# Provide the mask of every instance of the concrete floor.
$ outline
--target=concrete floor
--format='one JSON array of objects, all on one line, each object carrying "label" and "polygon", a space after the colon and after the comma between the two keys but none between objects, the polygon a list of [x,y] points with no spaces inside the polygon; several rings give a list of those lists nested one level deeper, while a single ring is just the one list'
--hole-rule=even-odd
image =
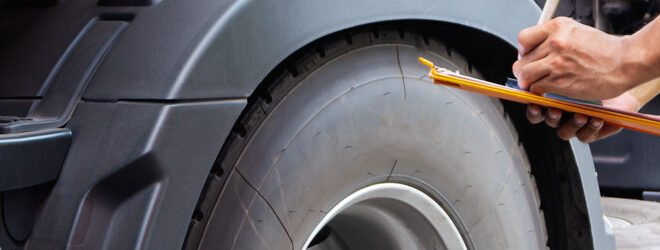
[{"label": "concrete floor", "polygon": [[627,199],[603,197],[602,202],[604,213],[612,227],[615,234],[617,249],[660,249],[660,202]]}]

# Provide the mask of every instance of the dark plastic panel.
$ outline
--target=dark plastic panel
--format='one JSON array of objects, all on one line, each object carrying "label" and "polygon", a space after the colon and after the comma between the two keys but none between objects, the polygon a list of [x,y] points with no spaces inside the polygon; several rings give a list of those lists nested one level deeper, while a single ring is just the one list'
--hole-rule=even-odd
[{"label": "dark plastic panel", "polygon": [[43,131],[6,135],[0,135],[0,191],[10,190],[35,185],[56,179],[59,173],[71,141],[71,132],[67,129],[52,129]]},{"label": "dark plastic panel", "polygon": [[145,216],[134,211],[151,211],[164,181],[164,175],[160,169],[158,160],[151,154],[147,154],[97,183],[85,198],[79,213],[78,220],[71,239],[72,249],[121,249],[129,249],[136,248],[138,243],[145,235],[141,227],[134,225],[147,225],[151,216]]},{"label": "dark plastic panel", "polygon": [[147,6],[155,4],[161,1],[159,0],[99,0],[98,5],[101,6]]},{"label": "dark plastic panel", "polygon": [[60,175],[36,222],[31,238],[27,245],[27,249],[61,249],[67,247],[82,249],[126,249],[130,248],[161,249],[179,248],[183,242],[192,213],[205,180],[225,138],[237,117],[246,104],[245,100],[216,101],[176,103],[172,104],[133,102],[105,103],[80,102],[68,126],[75,136]]},{"label": "dark plastic panel", "polygon": [[17,246],[13,246],[10,242],[19,244],[27,240],[31,234],[36,216],[38,214],[41,203],[47,196],[51,188],[54,181],[50,181],[45,183],[28,187],[6,191],[2,191],[1,196],[2,218],[1,218],[4,230],[6,230],[6,235],[14,240],[4,239],[5,232],[0,233],[0,244],[6,249],[21,249]]},{"label": "dark plastic panel", "polygon": [[0,99],[0,116],[24,117],[28,115],[33,107],[39,104],[40,100],[38,99]]},{"label": "dark plastic panel", "polygon": [[[38,0],[32,1],[11,0],[0,2],[0,45],[0,97],[38,97],[43,95],[62,63],[66,60],[81,32],[92,19],[97,18],[104,20],[125,20],[126,18],[117,18],[117,13],[136,13],[135,7],[114,7],[110,8],[97,6],[97,1],[79,0],[53,1],[46,0],[40,5]],[[186,0],[180,3],[185,4]]]},{"label": "dark plastic panel", "polygon": [[30,97],[41,96],[45,87],[52,77],[51,71],[55,71],[59,64],[58,62],[65,58],[72,43],[83,28],[93,18],[94,13],[87,10],[95,3],[91,1],[64,1],[56,6],[46,7],[14,6],[7,1],[0,9],[0,20],[7,24],[0,27],[0,55],[0,77],[0,97]]},{"label": "dark plastic panel", "polygon": [[422,0],[408,1],[327,1],[283,0],[261,1],[254,0],[236,1],[199,0],[194,4],[175,1],[164,1],[140,12],[112,49],[92,80],[84,95],[85,98],[100,99],[173,99],[235,97],[247,97],[271,69],[292,53],[306,44],[325,35],[342,29],[378,21],[412,19],[445,21],[467,25],[496,35],[515,45],[518,31],[527,25],[519,20],[536,20],[539,10],[534,2],[525,0],[507,1],[487,1],[477,0],[455,1]]},{"label": "dark plastic panel", "polygon": [[34,107],[34,112],[28,116],[29,119],[8,123],[0,123],[0,133],[14,133],[59,127],[65,124],[79,99],[81,92],[84,88],[89,78],[93,73],[98,63],[103,57],[123,28],[127,26],[127,22],[119,21],[100,21],[92,20],[81,32],[71,49],[54,76],[39,104]]},{"label": "dark plastic panel", "polygon": [[[236,1],[227,0],[165,1],[141,10],[128,28],[122,35],[98,69],[84,94],[84,98],[97,99],[173,99],[169,93],[174,87],[174,83],[183,66],[209,30],[225,13]],[[206,94],[194,96],[188,96],[184,98],[193,98],[200,97],[209,98],[222,97],[216,94],[218,90],[207,89],[198,90]],[[227,86],[217,85],[213,88],[221,88]]]}]

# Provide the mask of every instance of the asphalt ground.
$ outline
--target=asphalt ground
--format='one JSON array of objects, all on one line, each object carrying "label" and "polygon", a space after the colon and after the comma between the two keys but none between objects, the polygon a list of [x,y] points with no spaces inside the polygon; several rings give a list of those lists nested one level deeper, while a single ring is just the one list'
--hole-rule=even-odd
[{"label": "asphalt ground", "polygon": [[604,197],[602,199],[603,210],[606,218],[606,223],[609,222],[614,231],[617,249],[660,249],[660,202]]}]

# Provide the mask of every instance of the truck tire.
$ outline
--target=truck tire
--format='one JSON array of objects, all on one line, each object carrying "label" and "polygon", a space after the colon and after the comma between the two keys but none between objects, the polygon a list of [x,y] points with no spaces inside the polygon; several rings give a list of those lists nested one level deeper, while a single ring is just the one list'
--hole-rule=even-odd
[{"label": "truck tire", "polygon": [[427,77],[428,69],[416,61],[420,55],[432,60],[436,65],[476,77],[480,76],[467,60],[437,39],[419,33],[381,28],[370,28],[336,35],[303,49],[271,74],[256,91],[223,148],[209,177],[192,220],[184,248],[189,249],[385,249],[546,249],[547,234],[537,190],[524,149],[519,144],[516,130],[506,115],[499,100],[433,84]]}]

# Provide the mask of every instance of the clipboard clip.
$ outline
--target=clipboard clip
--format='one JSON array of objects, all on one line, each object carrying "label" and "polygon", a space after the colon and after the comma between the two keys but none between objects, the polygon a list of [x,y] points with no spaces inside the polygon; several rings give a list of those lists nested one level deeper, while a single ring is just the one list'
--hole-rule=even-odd
[{"label": "clipboard clip", "polygon": [[[465,80],[468,80],[485,84],[493,85],[495,83],[488,82],[483,80],[460,74],[461,73],[457,70],[454,72],[448,69],[438,67],[434,65],[434,63],[424,58],[419,57],[418,60],[425,65],[430,67],[429,77],[436,79],[440,78],[451,77],[461,78]],[[601,101],[593,101],[581,100],[560,95],[554,94],[544,94],[541,96],[545,97],[567,101],[584,104],[588,104],[601,106],[603,105]],[[511,78],[507,78],[507,82],[503,85],[511,89],[522,91],[527,91],[520,88],[518,84],[518,80]],[[460,85],[452,84],[450,80],[442,83],[448,85],[455,87],[461,88]]]},{"label": "clipboard clip", "polygon": [[431,73],[433,74],[452,75],[457,76],[461,76],[460,72],[457,70],[454,72],[448,69],[439,67],[434,65],[434,63],[424,58],[420,57],[417,59],[423,64],[431,68]]}]

